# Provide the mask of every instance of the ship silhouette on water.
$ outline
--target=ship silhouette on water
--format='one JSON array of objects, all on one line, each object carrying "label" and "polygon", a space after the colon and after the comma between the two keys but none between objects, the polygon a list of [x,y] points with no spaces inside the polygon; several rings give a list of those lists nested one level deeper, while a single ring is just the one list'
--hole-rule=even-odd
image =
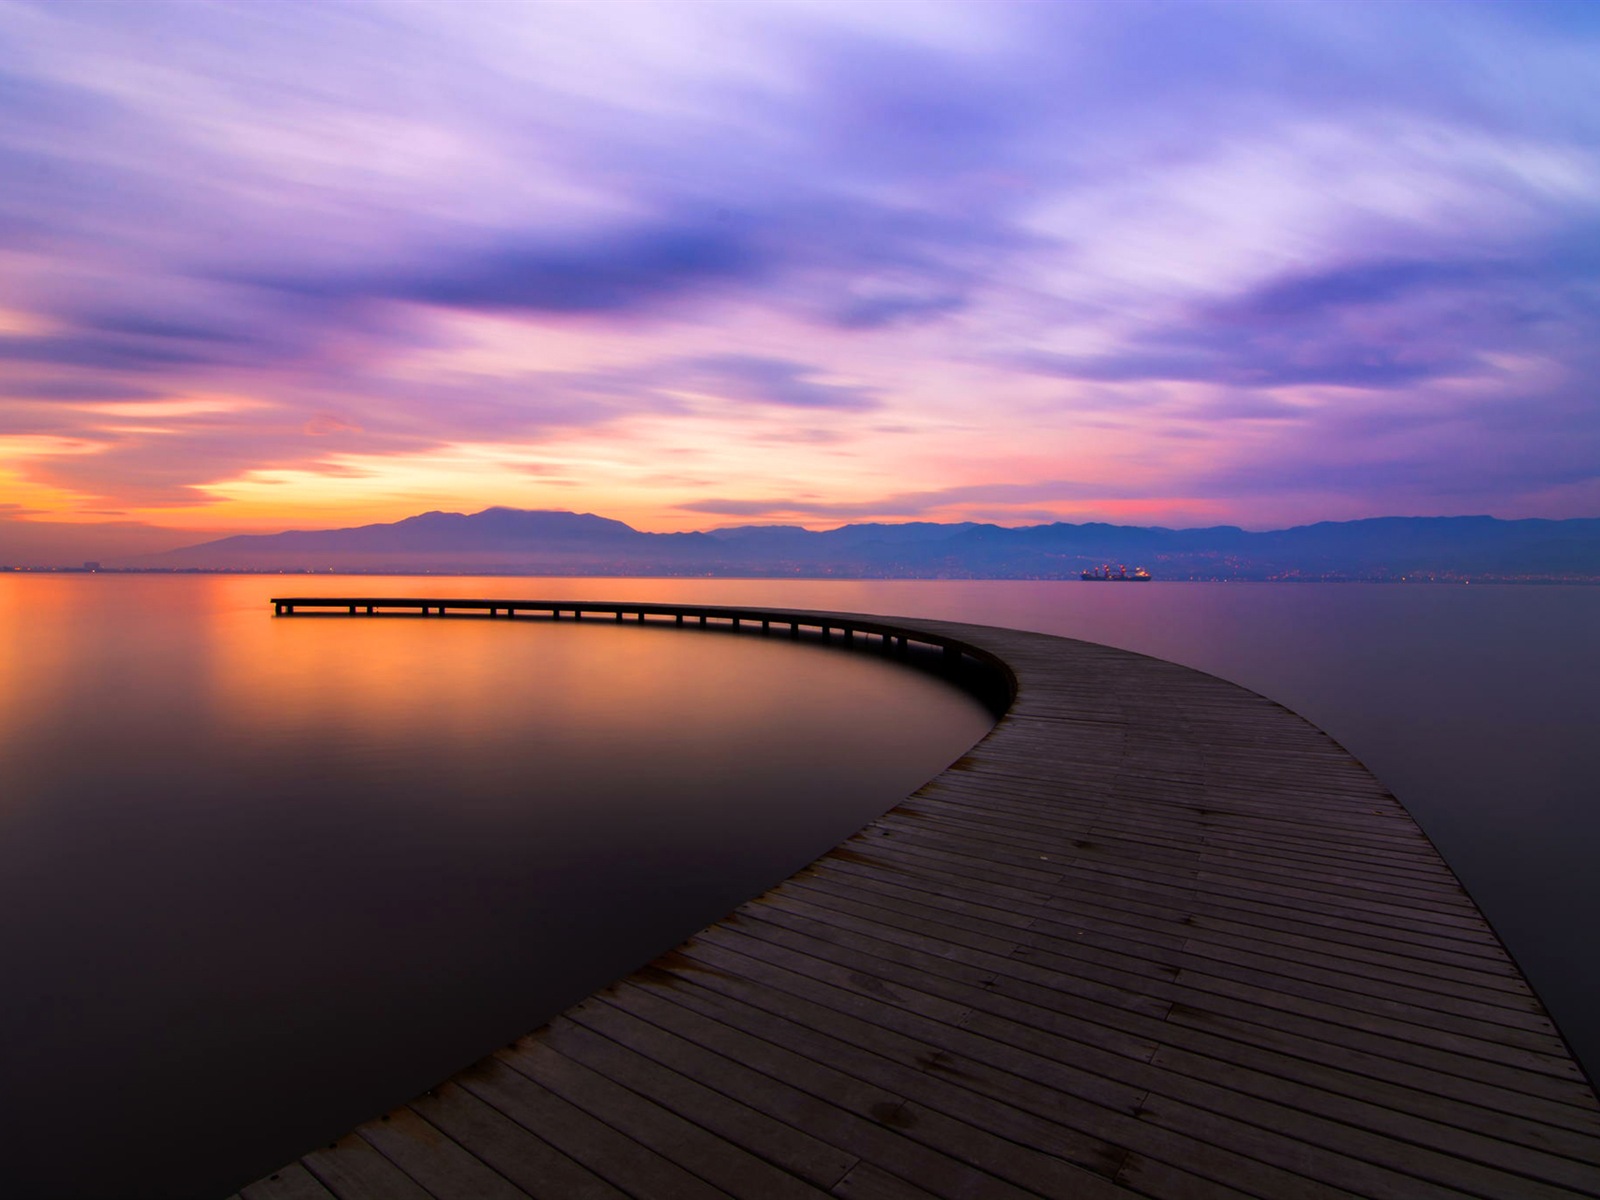
[{"label": "ship silhouette on water", "polygon": [[1141,567],[1137,568],[1130,574],[1125,565],[1119,565],[1114,572],[1108,564],[1102,567],[1083,570],[1080,577],[1086,581],[1148,581],[1152,578],[1147,570]]}]

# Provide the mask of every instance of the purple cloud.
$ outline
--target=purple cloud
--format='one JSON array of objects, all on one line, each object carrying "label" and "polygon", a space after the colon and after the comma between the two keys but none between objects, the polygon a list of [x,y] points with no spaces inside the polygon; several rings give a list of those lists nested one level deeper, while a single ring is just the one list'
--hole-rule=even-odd
[{"label": "purple cloud", "polygon": [[[806,497],[779,497],[760,499],[711,498],[679,504],[681,511],[728,516],[759,516],[771,518],[806,516],[847,520],[865,517],[914,517],[937,513],[958,505],[986,504],[1010,506],[1044,501],[1083,500],[1106,496],[1109,490],[1097,483],[1055,479],[1038,483],[962,485],[920,492],[892,494],[861,501],[835,502]],[[1109,489],[1113,496],[1137,496],[1138,488],[1125,487]]]},{"label": "purple cloud", "polygon": [[1016,359],[1021,368],[1068,379],[1109,382],[1153,380],[1202,382],[1241,388],[1275,388],[1315,384],[1383,390],[1401,389],[1434,379],[1472,376],[1490,369],[1484,357],[1499,352],[1548,351],[1552,340],[1584,342],[1600,333],[1600,305],[1590,284],[1600,273],[1600,256],[1588,245],[1563,244],[1555,249],[1535,244],[1516,256],[1354,261],[1273,278],[1245,292],[1191,308],[1170,325],[1141,335],[1120,351],[1099,355],[1027,354]]},{"label": "purple cloud", "polygon": [[748,239],[709,213],[699,224],[687,220],[562,242],[551,240],[541,244],[525,236],[502,238],[479,246],[436,251],[428,261],[396,271],[384,268],[347,274],[266,275],[240,281],[322,301],[401,300],[472,310],[513,310],[557,314],[612,313],[660,307],[689,293],[731,281],[751,284],[759,280],[767,265]]},{"label": "purple cloud", "polygon": [[[1600,49],[1590,5],[906,4],[885,21],[868,8],[748,7],[726,21],[704,6],[661,4],[631,23],[582,7],[404,4],[190,5],[144,4],[0,7],[0,255],[0,425],[93,441],[104,452],[30,461],[28,478],[99,495],[201,499],[198,487],[271,466],[336,470],[335,452],[395,456],[464,441],[518,446],[614,428],[643,479],[664,451],[642,427],[665,424],[777,479],[805,478],[766,421],[726,422],[728,414],[811,413],[806,444],[904,477],[855,479],[851,494],[884,493],[870,509],[822,496],[767,501],[705,476],[686,511],[844,516],[1128,498],[1118,473],[1033,484],[1004,461],[1069,463],[1079,437],[1093,436],[1100,462],[1140,460],[1145,490],[1264,503],[1255,479],[1302,480],[1375,506],[1426,492],[1478,509],[1599,478],[1590,392],[1600,337],[1600,113],[1589,62]],[[108,418],[96,399],[241,397],[233,411]],[[940,464],[960,459],[977,429],[1001,483],[951,485]],[[849,417],[868,410],[917,447],[885,468],[882,442]]]},{"label": "purple cloud", "polygon": [[1019,360],[1018,366],[1064,379],[1103,382],[1180,381],[1267,388],[1314,384],[1371,388],[1397,388],[1439,375],[1464,371],[1466,362],[1409,362],[1392,348],[1333,344],[1309,345],[1297,339],[1280,339],[1221,332],[1210,336],[1191,334],[1173,338],[1170,345],[1097,357],[1033,354]]},{"label": "purple cloud", "polygon": [[815,380],[816,375],[825,373],[825,368],[791,361],[750,355],[729,354],[702,358],[683,363],[688,378],[733,399],[804,409],[862,410],[878,407],[880,402],[870,389],[854,385],[820,383]]},{"label": "purple cloud", "polygon": [[927,321],[962,310],[970,303],[966,297],[956,294],[936,295],[888,295],[861,297],[847,302],[835,317],[840,326],[847,329],[872,330],[899,324]]}]

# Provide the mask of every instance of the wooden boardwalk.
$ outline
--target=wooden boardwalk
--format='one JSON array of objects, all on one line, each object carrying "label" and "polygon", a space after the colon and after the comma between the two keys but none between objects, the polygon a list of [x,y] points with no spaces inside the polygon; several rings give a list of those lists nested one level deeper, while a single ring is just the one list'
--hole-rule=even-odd
[{"label": "wooden boardwalk", "polygon": [[[971,625],[838,614],[599,604],[579,606],[595,616],[766,622],[769,630],[825,626],[894,650],[919,641],[1009,668],[1016,698],[993,732],[954,765],[840,847],[665,955],[434,1088],[242,1190],[243,1200],[696,1198],[1127,1197],[1387,1198],[1600,1196],[1600,1106],[1544,1010],[1458,881],[1398,802],[1334,741],[1282,707],[1234,685],[1169,663],[1069,639]],[[338,600],[337,605],[447,605],[472,602]]]}]

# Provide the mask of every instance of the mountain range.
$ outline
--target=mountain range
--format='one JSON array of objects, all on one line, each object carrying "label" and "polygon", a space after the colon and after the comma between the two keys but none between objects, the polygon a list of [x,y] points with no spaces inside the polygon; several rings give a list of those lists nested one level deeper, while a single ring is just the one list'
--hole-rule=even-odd
[{"label": "mountain range", "polygon": [[494,507],[472,514],[428,512],[393,523],[338,529],[235,536],[140,559],[128,565],[167,569],[437,573],[906,578],[1071,578],[1103,564],[1146,567],[1156,579],[1456,580],[1600,581],[1600,519],[1502,520],[1486,516],[1381,518],[1313,524],[1259,533],[1230,526],[1184,529],[1065,522],[1011,528],[982,523],[862,523],[819,532],[785,525],[749,525],[704,532],[651,533],[593,514]]}]

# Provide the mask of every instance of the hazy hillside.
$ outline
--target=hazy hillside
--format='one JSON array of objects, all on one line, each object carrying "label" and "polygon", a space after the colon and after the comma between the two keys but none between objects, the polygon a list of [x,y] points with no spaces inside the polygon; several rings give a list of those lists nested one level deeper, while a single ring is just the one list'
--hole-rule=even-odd
[{"label": "hazy hillside", "polygon": [[856,524],[819,532],[792,526],[744,526],[710,532],[655,534],[592,514],[492,508],[470,515],[432,511],[397,522],[341,529],[232,537],[138,560],[135,565],[169,568],[437,572],[997,578],[1076,577],[1083,569],[1106,563],[1144,567],[1163,579],[1361,579],[1436,578],[1600,580],[1600,519],[1503,521],[1488,517],[1383,518],[1252,533],[1232,526],[1191,529],[1062,523],[1014,528],[972,523]]}]

